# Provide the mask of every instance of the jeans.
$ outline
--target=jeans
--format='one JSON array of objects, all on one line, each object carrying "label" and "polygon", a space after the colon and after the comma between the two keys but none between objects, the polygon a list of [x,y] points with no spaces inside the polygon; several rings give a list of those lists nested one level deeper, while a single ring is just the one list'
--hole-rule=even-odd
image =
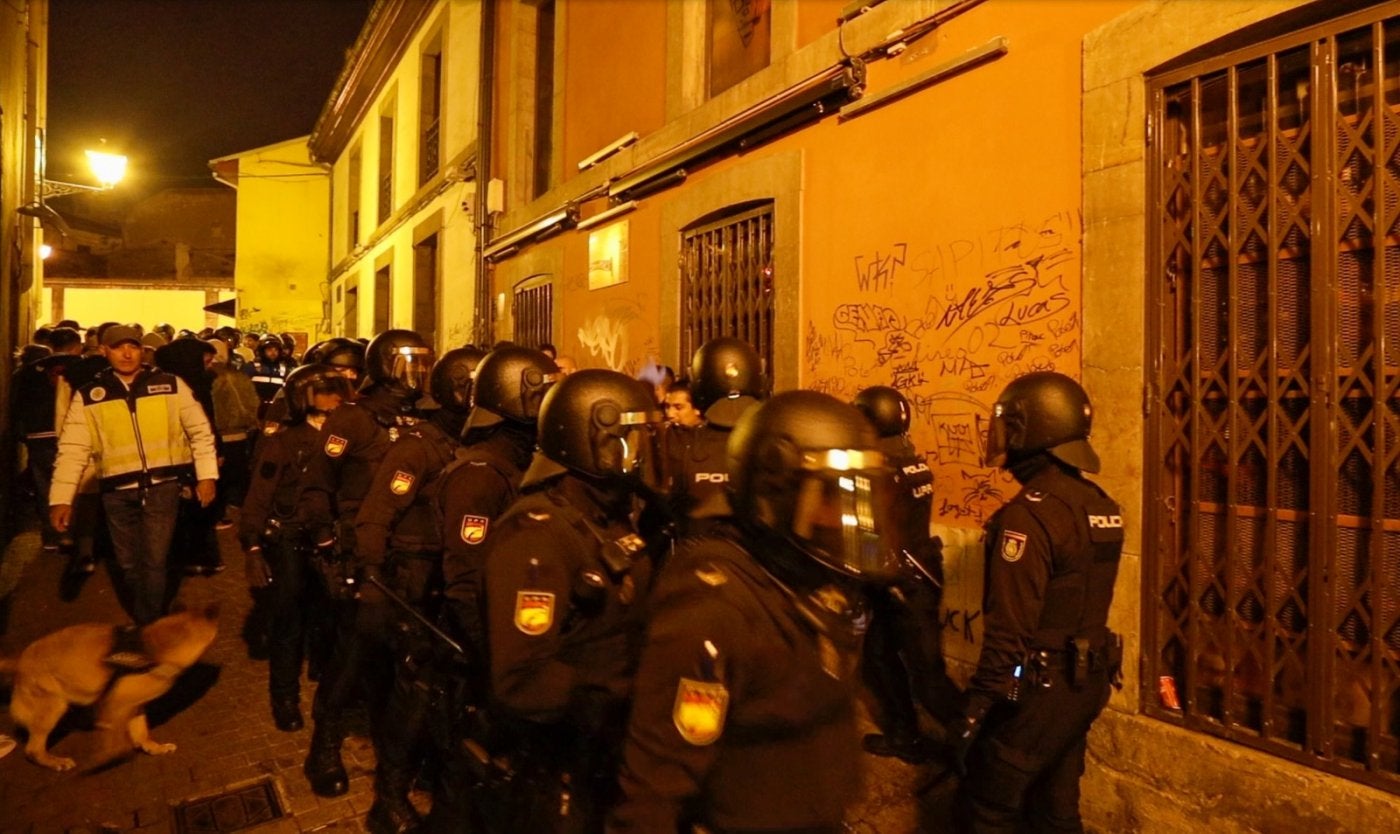
[{"label": "jeans", "polygon": [[167,558],[179,509],[181,483],[172,480],[144,489],[137,488],[113,490],[102,494],[102,504],[105,509],[116,561],[121,570],[131,596],[133,621],[139,625],[148,624],[164,614],[167,579]]}]

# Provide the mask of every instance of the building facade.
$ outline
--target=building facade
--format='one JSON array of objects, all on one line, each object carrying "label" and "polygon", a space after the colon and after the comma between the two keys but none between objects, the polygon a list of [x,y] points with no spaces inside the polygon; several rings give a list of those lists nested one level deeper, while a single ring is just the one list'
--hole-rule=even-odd
[{"label": "building facade", "polygon": [[[936,475],[936,520],[948,550],[944,646],[964,670],[978,656],[983,568],[979,525],[1017,490],[1009,478],[980,464],[985,428],[996,393],[1019,373],[1052,368],[1082,379],[1097,405],[1094,441],[1106,463],[1099,481],[1122,502],[1128,537],[1111,620],[1128,644],[1123,686],[1093,732],[1083,806],[1092,826],[1111,831],[1385,830],[1400,816],[1400,476],[1400,263],[1394,256],[1400,189],[1400,5],[1392,2],[961,0],[640,3],[604,0],[505,0],[489,5],[490,185],[477,311],[493,338],[553,344],[580,364],[637,374],[655,363],[683,369],[693,348],[715,334],[744,336],[767,358],[776,389],[811,387],[847,399],[869,384],[895,385],[914,405],[914,437]],[[862,810],[873,831],[912,831],[930,822],[909,798],[874,788],[888,807]]]},{"label": "building facade", "polygon": [[384,0],[376,4],[310,137],[312,159],[330,167],[329,326],[338,335],[369,336],[395,326],[417,330],[442,350],[471,342],[474,311],[476,144],[481,4],[464,0]]},{"label": "building facade", "polygon": [[330,171],[310,160],[305,136],[210,161],[216,179],[236,190],[236,262],[234,271],[237,325],[242,332],[294,334],[301,344],[311,344],[331,336],[331,292],[326,276],[330,255]]}]

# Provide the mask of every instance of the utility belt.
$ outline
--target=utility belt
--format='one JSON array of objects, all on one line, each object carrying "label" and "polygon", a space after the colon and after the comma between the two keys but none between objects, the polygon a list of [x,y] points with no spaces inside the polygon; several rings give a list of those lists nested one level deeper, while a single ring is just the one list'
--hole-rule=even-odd
[{"label": "utility belt", "polygon": [[1076,690],[1081,689],[1093,674],[1106,674],[1110,683],[1121,690],[1121,672],[1123,653],[1121,636],[1110,631],[1104,639],[1096,645],[1089,638],[1075,637],[1067,639],[1065,647],[1060,649],[1041,648],[1028,651],[1019,667],[1019,674],[1015,677],[1009,700],[1017,701],[1026,688],[1051,688],[1058,683]]},{"label": "utility belt", "polygon": [[101,478],[98,483],[102,492],[107,492],[134,487],[145,489],[163,483],[175,480],[193,481],[194,471],[192,464],[179,464],[137,471]]}]

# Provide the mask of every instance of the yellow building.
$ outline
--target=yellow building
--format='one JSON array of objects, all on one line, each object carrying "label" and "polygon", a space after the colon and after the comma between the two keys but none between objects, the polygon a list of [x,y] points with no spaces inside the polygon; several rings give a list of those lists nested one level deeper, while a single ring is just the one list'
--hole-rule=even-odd
[{"label": "yellow building", "polygon": [[[769,361],[777,390],[809,386],[847,399],[869,384],[894,384],[914,406],[914,438],[936,474],[936,512],[948,555],[944,644],[965,670],[979,651],[983,561],[976,530],[1016,487],[980,461],[992,400],[1015,375],[1051,367],[1083,379],[1098,408],[1094,441],[1106,463],[1099,481],[1123,503],[1127,540],[1111,623],[1128,642],[1125,684],[1092,732],[1083,810],[1100,830],[1388,831],[1400,817],[1400,356],[1399,142],[1400,4],[1279,0],[898,0],[864,5],[843,0],[643,3],[624,0],[503,0],[493,5],[490,174],[502,199],[483,243],[490,283],[478,289],[494,337],[554,344],[581,364],[637,373],[652,362],[683,368],[696,345],[719,333],[749,338]],[[891,785],[910,778],[880,763],[882,784],[860,822],[885,834],[937,826]],[[371,128],[358,158],[376,159]]]},{"label": "yellow building", "polygon": [[308,140],[313,159],[331,168],[329,289],[331,329],[339,335],[367,337],[391,327],[413,328],[443,350],[472,341],[476,236],[472,209],[475,203],[478,53],[481,4],[466,0],[382,0],[374,7]]},{"label": "yellow building", "polygon": [[325,278],[329,262],[330,172],[310,159],[306,136],[288,141],[219,158],[209,163],[216,179],[237,190],[237,256],[234,272],[236,296],[237,327],[247,333],[291,333],[305,346],[331,336],[330,288]]}]

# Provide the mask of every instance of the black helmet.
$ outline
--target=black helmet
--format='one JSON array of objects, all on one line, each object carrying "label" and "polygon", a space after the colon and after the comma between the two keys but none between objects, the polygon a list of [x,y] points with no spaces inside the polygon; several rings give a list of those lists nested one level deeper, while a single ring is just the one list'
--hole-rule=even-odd
[{"label": "black helmet", "polygon": [[446,352],[433,366],[429,379],[429,394],[442,408],[457,414],[467,414],[471,407],[474,373],[483,355],[480,350],[457,348]]},{"label": "black helmet", "polygon": [[894,471],[877,448],[877,433],[859,410],[826,394],[803,390],[781,393],[745,413],[728,438],[727,453],[731,499],[737,519],[780,536],[817,563],[844,576],[883,582],[899,575],[901,542]]},{"label": "black helmet", "polygon": [[1006,386],[995,403],[988,433],[985,458],[986,465],[1000,467],[1017,458],[1039,451],[1046,451],[1063,462],[1089,473],[1099,472],[1100,460],[1088,441],[1092,422],[1092,408],[1087,394],[1078,382],[1062,373],[1041,370],[1018,377]]},{"label": "black helmet", "polygon": [[291,357],[296,349],[296,341],[294,336],[288,332],[283,332],[277,336],[280,340],[284,356]]},{"label": "black helmet", "polygon": [[538,423],[540,453],[525,475],[524,483],[529,485],[566,469],[596,478],[640,480],[653,438],[653,428],[661,419],[650,390],[645,384],[613,370],[587,369],[566,376],[546,393],[540,408]]},{"label": "black helmet", "polygon": [[[225,341],[230,343],[232,347],[237,347],[241,337],[239,331],[235,327],[224,325],[212,331],[211,335]],[[201,338],[206,338],[202,335]]]},{"label": "black helmet", "polygon": [[720,337],[708,341],[695,352],[691,363],[692,403],[711,420],[716,419],[709,413],[712,406],[718,402],[738,400],[747,397],[750,401],[739,404],[739,408],[725,409],[736,413],[716,415],[724,425],[733,425],[742,410],[764,396],[765,385],[761,360],[756,350],[745,341],[731,337]]},{"label": "black helmet", "polygon": [[365,363],[365,347],[357,340],[341,337],[328,340],[323,344],[319,357],[320,362],[334,366],[356,384],[364,375]]},{"label": "black helmet", "polygon": [[366,349],[365,364],[369,379],[372,383],[399,387],[413,393],[420,393],[425,390],[434,360],[434,350],[417,332],[404,329],[390,329],[374,337]]},{"label": "black helmet", "polygon": [[314,364],[322,360],[321,355],[329,344],[331,340],[322,340],[309,346],[303,355],[302,360],[304,364]]},{"label": "black helmet", "polygon": [[314,394],[336,393],[347,401],[351,398],[352,390],[349,380],[334,367],[320,363],[300,366],[288,374],[283,389],[289,423],[299,423],[305,420],[307,415],[315,411]]},{"label": "black helmet", "polygon": [[558,369],[555,363],[539,351],[517,346],[509,346],[496,349],[485,355],[475,370],[473,394],[473,410],[466,427],[473,428],[493,426],[506,419],[523,424],[535,425],[544,395],[558,379]]},{"label": "black helmet", "polygon": [[872,424],[881,438],[897,437],[908,433],[911,417],[911,411],[907,399],[896,389],[886,386],[871,386],[859,392],[853,400],[853,405],[863,413]]},{"label": "black helmet", "polygon": [[269,348],[274,347],[278,349],[280,358],[286,353],[281,338],[273,334],[266,334],[259,339],[256,350],[257,355],[261,358],[266,358],[264,352]]}]

